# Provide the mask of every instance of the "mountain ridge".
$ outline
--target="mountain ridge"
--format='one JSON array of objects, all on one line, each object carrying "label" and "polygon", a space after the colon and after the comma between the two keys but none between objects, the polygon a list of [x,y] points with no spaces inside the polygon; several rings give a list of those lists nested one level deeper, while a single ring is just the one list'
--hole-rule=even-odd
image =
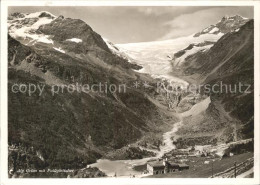
[{"label": "mountain ridge", "polygon": [[[202,136],[204,135],[211,136],[214,140],[214,133],[219,139],[225,138],[229,141],[233,141],[237,139],[253,138],[254,132],[254,49],[254,20],[250,20],[245,24],[236,32],[230,32],[221,37],[210,49],[204,52],[195,53],[187,58],[185,64],[178,69],[178,73],[181,74],[187,78],[191,78],[199,84],[208,85],[212,87],[217,84],[217,85],[226,84],[223,88],[226,91],[210,92],[205,93],[211,97],[211,102],[207,111],[203,114],[190,118],[186,119],[187,126],[180,129],[179,134],[181,134],[183,138],[182,143],[188,143],[195,139],[190,135],[185,133],[195,133]],[[247,84],[249,88],[248,92],[242,92],[238,91],[238,83]],[[204,130],[198,130],[201,126],[202,122],[205,126]],[[200,93],[204,94],[206,89],[200,89]],[[213,135],[209,134],[213,128]],[[231,93],[236,89],[235,93]],[[221,130],[226,127],[223,132]],[[232,92],[228,90],[231,88]],[[204,133],[205,129],[208,131]]]},{"label": "mountain ridge", "polygon": [[[135,44],[115,45],[97,33],[87,24],[81,20],[55,16],[45,11],[31,14],[13,13],[8,19],[8,121],[9,169],[15,171],[20,168],[66,168],[81,169],[101,158],[124,159],[141,158],[152,154],[137,147],[148,146],[154,149],[160,149],[162,134],[170,129],[170,125],[178,120],[174,113],[167,109],[167,100],[163,93],[159,93],[155,87],[158,81],[172,81],[179,85],[190,86],[182,77],[193,79],[199,84],[215,84],[221,81],[233,83],[240,81],[253,85],[253,20],[248,20],[237,30],[238,25],[246,19],[235,17],[239,22],[228,29],[221,27],[221,22],[229,24],[231,19],[227,18],[217,23],[224,33],[211,32],[213,27],[195,37],[191,36],[172,40]],[[200,144],[214,144],[218,142],[227,142],[242,138],[253,138],[253,87],[250,94],[246,95],[218,94],[202,93],[198,101],[206,100],[211,103],[205,109],[195,115],[185,117],[176,139],[179,145],[192,145],[194,140]],[[72,93],[66,92],[52,95],[52,85],[74,85],[75,83],[93,85],[101,83],[108,85],[127,85],[126,93],[112,92],[98,92],[80,93],[76,91]],[[47,86],[41,97],[36,94],[29,96],[24,93],[12,93],[12,87],[18,84],[39,84]],[[183,111],[192,107],[192,103],[188,102],[188,95],[184,94],[176,111]],[[145,83],[150,85],[137,88],[139,82],[139,86]],[[173,61],[183,56],[179,62]],[[250,110],[249,114],[243,106]],[[131,152],[137,151],[138,155]],[[173,74],[178,74],[176,78]]]},{"label": "mountain ridge", "polygon": [[[87,24],[80,20],[66,19],[60,16],[55,18],[46,13],[41,12],[34,14],[17,14],[9,20],[8,51],[8,117],[9,168],[13,170],[31,168],[67,168],[80,169],[102,157],[109,151],[114,151],[135,142],[148,134],[157,135],[155,140],[159,140],[159,133],[163,132],[168,127],[164,120],[166,116],[146,97],[154,93],[156,89],[147,89],[139,90],[132,86],[135,81],[156,83],[151,77],[136,73],[133,69],[141,67],[131,63],[125,59],[112,53],[101,36],[93,31]],[[73,85],[77,83],[91,86],[100,84],[114,85],[127,84],[126,93],[114,92],[102,92],[96,91],[87,93],[74,91],[73,93],[66,92],[60,92],[54,96],[52,92],[53,85]],[[12,87],[18,84],[40,84],[46,87],[40,97],[36,94],[30,95],[19,92],[14,94]],[[78,25],[78,30],[71,29]],[[21,34],[16,37],[17,32]]]},{"label": "mountain ridge", "polygon": [[207,27],[200,32],[199,32],[195,34],[194,33],[194,37],[197,37],[203,34],[218,34],[222,33],[224,34],[238,29],[248,21],[250,20],[247,18],[245,18],[239,15],[235,15],[233,16],[224,16],[219,22],[214,25],[209,25],[211,26]]}]

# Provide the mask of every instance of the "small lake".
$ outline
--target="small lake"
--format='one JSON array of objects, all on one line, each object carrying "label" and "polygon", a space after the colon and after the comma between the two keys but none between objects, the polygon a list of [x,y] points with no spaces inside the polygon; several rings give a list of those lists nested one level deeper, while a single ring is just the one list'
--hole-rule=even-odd
[{"label": "small lake", "polygon": [[92,167],[96,167],[98,168],[105,173],[110,177],[114,177],[116,173],[117,178],[118,177],[132,177],[133,175],[136,177],[141,177],[146,175],[139,171],[134,170],[133,168],[134,166],[146,164],[147,161],[152,159],[156,159],[161,157],[166,153],[176,148],[174,144],[172,142],[171,137],[177,132],[178,128],[182,125],[182,121],[181,121],[174,124],[172,129],[170,131],[163,134],[163,139],[164,145],[160,146],[160,151],[158,151],[156,157],[150,157],[141,159],[129,160],[118,160],[98,159],[96,163],[89,165]]}]

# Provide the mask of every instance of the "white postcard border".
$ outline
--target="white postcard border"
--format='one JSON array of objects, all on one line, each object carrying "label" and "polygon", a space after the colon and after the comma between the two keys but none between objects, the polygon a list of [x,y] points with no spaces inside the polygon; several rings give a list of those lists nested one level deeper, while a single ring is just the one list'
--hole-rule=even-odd
[{"label": "white postcard border", "polygon": [[[66,183],[79,185],[84,184],[98,185],[101,184],[112,184],[116,185],[139,184],[155,185],[162,184],[209,184],[260,184],[259,173],[259,147],[260,149],[259,140],[259,107],[260,101],[259,97],[260,95],[259,91],[260,87],[259,82],[260,78],[259,51],[260,50],[259,43],[259,19],[260,1],[69,1],[26,1],[13,1],[3,0],[1,3],[1,65],[0,63],[1,77],[0,90],[1,95],[0,99],[1,111],[0,113],[1,117],[1,143],[0,147],[1,151],[0,175],[1,183],[8,185],[19,185],[24,184],[28,185],[43,184],[53,184],[58,185]],[[8,165],[7,156],[8,158],[7,141],[8,138],[7,133],[7,119],[8,121],[7,112],[8,103],[7,100],[7,67],[8,69],[7,60],[7,24],[8,6],[254,6],[254,45],[255,43],[254,52],[255,61],[254,72],[254,87],[255,91],[254,98],[255,105],[254,124],[255,149],[254,156],[254,178],[232,179],[190,178],[114,178],[100,178],[78,179],[57,179],[52,178],[42,179],[8,179]]]}]

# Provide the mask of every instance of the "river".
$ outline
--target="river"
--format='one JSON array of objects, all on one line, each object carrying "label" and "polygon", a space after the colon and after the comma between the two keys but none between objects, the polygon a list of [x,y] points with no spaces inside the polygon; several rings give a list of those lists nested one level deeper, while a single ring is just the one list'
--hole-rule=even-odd
[{"label": "river", "polygon": [[[161,157],[166,153],[176,148],[176,147],[173,143],[172,138],[181,126],[182,124],[182,114],[178,114],[179,118],[179,122],[174,123],[171,130],[163,134],[163,142],[164,144],[160,146],[160,151],[152,151],[157,153],[155,157],[150,157],[141,159],[129,160],[117,160],[99,159],[96,163],[89,165],[92,167],[96,167],[98,168],[105,173],[110,177],[114,177],[115,175],[118,177],[130,177],[134,175],[136,177],[141,177],[149,174],[143,174],[139,171],[134,170],[133,167],[139,165],[145,164],[148,160],[155,159],[157,159]],[[174,83],[180,85],[184,88],[188,86],[188,82],[185,81],[177,77],[171,76],[173,75],[163,74],[165,75],[159,74],[155,74],[157,75],[151,75],[152,77],[166,79],[172,83]],[[166,65],[170,65],[168,60]],[[163,105],[157,105],[160,107]],[[158,104],[157,101],[156,104]]]},{"label": "river", "polygon": [[[132,54],[131,51],[137,47],[133,47],[128,48],[129,47],[123,46],[127,48],[126,54],[131,54],[131,57],[138,61],[138,64],[142,65],[142,69],[137,72],[142,73],[146,73],[151,75],[151,77],[156,78],[164,79],[176,85],[180,86],[184,89],[190,84],[184,80],[172,75],[171,76],[172,68],[171,62],[165,53],[158,52],[158,49],[162,47],[160,43],[155,42],[156,47],[151,47],[151,44],[145,45],[143,49],[138,48],[136,52],[135,50]],[[153,151],[157,155],[154,157],[150,157],[141,159],[129,160],[117,160],[99,159],[96,163],[89,165],[92,167],[96,167],[98,168],[109,176],[126,177],[134,176],[137,177],[145,176],[139,171],[134,171],[133,166],[145,164],[149,160],[153,159],[157,159],[161,157],[166,153],[176,148],[171,138],[174,136],[177,131],[182,125],[182,115],[178,114],[180,121],[173,124],[171,130],[163,134],[163,142],[164,144],[160,146],[160,151]],[[167,45],[170,49],[171,54],[172,52],[172,44],[176,44],[176,42],[170,41]],[[158,102],[154,102],[154,100],[151,100],[159,107],[163,107]],[[164,47],[161,51],[165,51]],[[163,41],[163,47],[165,44]],[[160,47],[157,46],[159,43]],[[143,150],[144,148],[139,147]],[[178,49],[182,47],[178,47]]]},{"label": "river", "polygon": [[157,151],[157,155],[154,157],[150,157],[141,159],[129,160],[118,160],[98,159],[96,163],[89,165],[92,167],[96,167],[98,168],[105,173],[110,177],[112,177],[116,175],[118,177],[130,177],[134,175],[136,177],[141,177],[147,175],[133,169],[134,166],[139,165],[145,164],[148,160],[155,159],[157,159],[161,157],[166,153],[176,148],[172,141],[172,136],[174,136],[178,129],[182,124],[182,120],[178,122],[173,124],[173,128],[170,131],[163,134],[163,139],[164,145],[161,145],[160,150],[161,151]]},{"label": "river", "polygon": [[[143,68],[137,72],[150,74],[154,78],[165,79],[185,89],[190,84],[184,80],[174,76],[171,74],[172,70],[172,65],[170,60],[169,55],[179,50],[188,45],[187,43],[189,43],[195,39],[197,39],[192,36],[189,37],[181,38],[178,40],[172,40],[168,41],[147,43],[119,45],[119,49],[120,48],[127,54],[137,61]],[[149,160],[153,159],[157,159],[161,157],[166,153],[176,148],[171,138],[175,135],[178,130],[182,125],[182,118],[188,116],[192,116],[197,114],[206,109],[210,102],[210,96],[208,98],[197,104],[192,108],[185,112],[177,114],[180,121],[173,124],[171,130],[163,134],[163,142],[164,144],[160,146],[160,151],[155,151],[157,156],[140,159],[130,160],[117,160],[99,159],[96,163],[89,165],[92,167],[97,167],[111,177],[111,176],[124,177],[128,177],[132,176],[139,177],[146,176],[139,171],[134,171],[133,166],[145,164]],[[159,107],[163,107],[158,102],[154,102]],[[184,42],[178,42],[180,41],[186,41]],[[184,43],[181,46],[180,43]]]},{"label": "river", "polygon": [[[134,175],[136,177],[140,177],[145,176],[150,174],[144,174],[139,171],[134,170],[133,167],[138,165],[142,165],[146,163],[148,160],[157,159],[161,157],[166,153],[176,148],[176,147],[173,143],[172,138],[176,133],[183,123],[181,118],[188,116],[193,116],[200,113],[200,112],[205,111],[210,103],[211,102],[210,97],[209,97],[194,105],[191,109],[187,111],[182,113],[178,113],[179,119],[180,121],[173,124],[173,126],[171,130],[163,134],[163,142],[164,144],[160,146],[160,151],[152,151],[157,153],[158,154],[154,157],[150,157],[141,159],[129,160],[117,160],[99,159],[96,163],[89,165],[92,167],[97,167],[102,171],[106,173],[109,177],[114,177],[115,175],[118,177],[130,177]],[[140,148],[143,149],[145,148]]]}]

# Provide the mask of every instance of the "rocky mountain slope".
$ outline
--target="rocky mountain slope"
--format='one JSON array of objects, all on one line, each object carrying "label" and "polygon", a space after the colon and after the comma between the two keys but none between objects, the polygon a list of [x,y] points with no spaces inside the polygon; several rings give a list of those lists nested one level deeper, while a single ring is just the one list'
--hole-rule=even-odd
[{"label": "rocky mountain slope", "polygon": [[[239,28],[239,30],[227,33],[222,37],[208,50],[204,52],[198,52],[186,58],[185,64],[178,69],[183,76],[189,79],[192,79],[199,84],[204,84],[204,86],[212,87],[218,85],[215,92],[212,90],[206,93],[206,88],[201,88],[201,93],[205,93],[211,97],[211,102],[207,110],[204,112],[191,118],[187,117],[185,120],[186,125],[179,130],[179,134],[183,136],[185,135],[186,143],[194,139],[194,135],[200,136],[196,139],[203,143],[203,138],[207,136],[211,140],[216,142],[221,139],[224,142],[238,140],[242,138],[252,138],[254,133],[254,48],[254,20],[249,20],[246,24]],[[239,91],[239,83],[244,85]]]},{"label": "rocky mountain slope", "polygon": [[[121,148],[137,141],[147,133],[158,133],[162,131],[164,117],[155,105],[146,97],[155,90],[151,89],[141,91],[132,86],[135,81],[141,82],[146,81],[153,83],[153,79],[135,72],[134,69],[141,69],[138,65],[131,63],[126,59],[113,53],[102,37],[83,21],[75,19],[65,18],[61,16],[57,17],[47,12],[38,12],[31,14],[15,13],[8,18],[9,31],[8,42],[8,126],[9,158],[9,169],[15,171],[19,169],[34,168],[58,168],[65,169],[70,168],[77,169],[82,168],[103,156],[109,151]],[[75,84],[99,85],[99,83],[118,86],[126,83],[126,92],[96,91],[83,92],[75,90]],[[30,95],[26,92],[13,92],[13,86],[21,84],[28,86],[34,84],[44,89],[41,95],[34,93]],[[54,95],[52,89],[56,85],[68,86],[72,84],[73,93],[65,89]]]},{"label": "rocky mountain slope", "polygon": [[235,32],[239,31],[240,27],[244,25],[245,23],[249,21],[249,19],[243,17],[238,15],[234,15],[236,16],[224,16],[219,22],[214,25],[212,25],[193,35],[194,38],[199,37],[201,37],[206,35],[217,36],[215,37],[219,38],[214,41],[211,41],[206,38],[206,39],[200,42],[194,42],[189,44],[191,45],[187,45],[186,48],[179,51],[174,54],[173,57],[172,63],[175,68],[178,68],[183,65],[186,65],[186,61],[189,57],[190,56],[195,54],[196,53],[202,53],[206,51],[211,48],[216,41],[222,37],[225,33]]}]

